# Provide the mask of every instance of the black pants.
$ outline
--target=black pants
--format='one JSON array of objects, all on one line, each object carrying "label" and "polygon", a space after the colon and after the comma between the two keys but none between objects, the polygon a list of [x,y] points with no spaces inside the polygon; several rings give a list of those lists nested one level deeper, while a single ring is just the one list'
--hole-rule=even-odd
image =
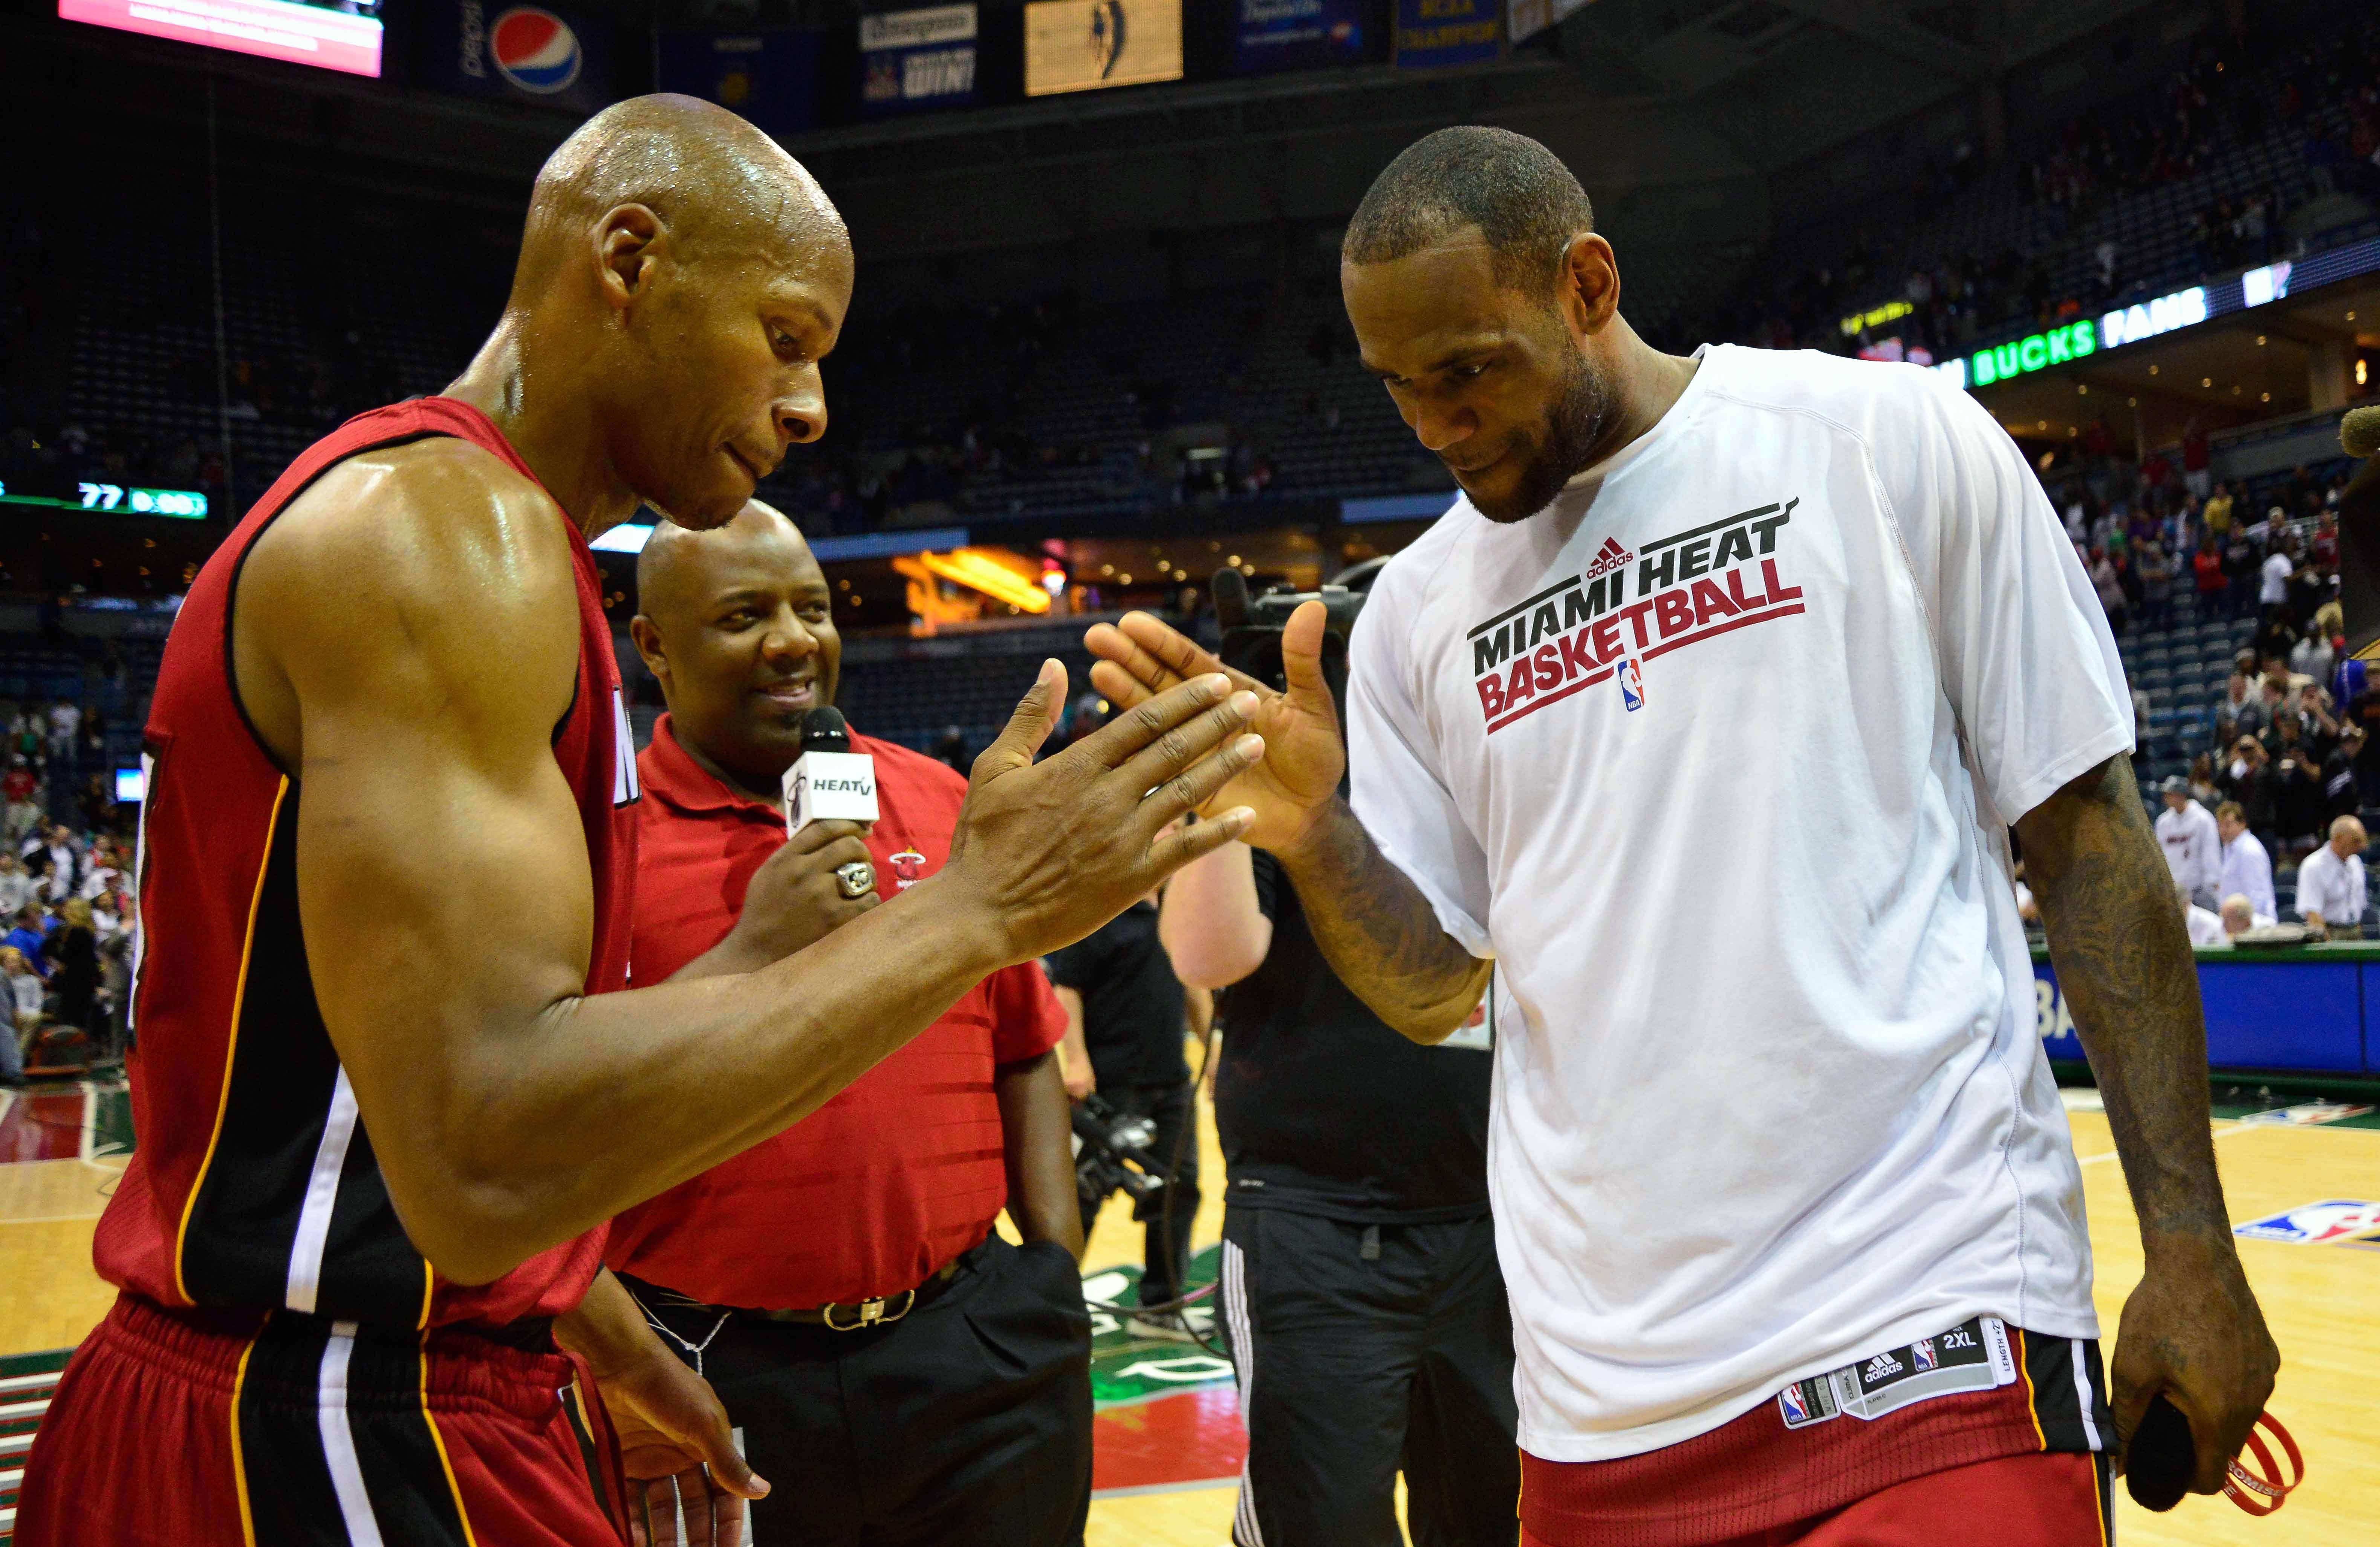
[{"label": "black pants", "polygon": [[1236,1547],[1401,1547],[1392,1495],[1397,1472],[1404,1472],[1413,1547],[1485,1547],[1516,1542],[1519,1480],[1512,1324],[1488,1219],[1374,1227],[1275,1209],[1230,1208],[1224,1220],[1220,1321],[1232,1351],[1250,1443],[1232,1535]]},{"label": "black pants", "polygon": [[[700,1365],[742,1435],[748,1462],[773,1488],[751,1507],[755,1547],[1065,1547],[1083,1539],[1091,1477],[1090,1331],[1075,1259],[1052,1243],[1014,1248],[994,1236],[945,1293],[897,1322],[850,1333],[733,1314],[702,1353]],[[638,1297],[683,1339],[700,1345],[718,1314],[665,1306],[651,1293]]]},{"label": "black pants", "polygon": [[[1145,1224],[1144,1273],[1139,1291],[1139,1304],[1153,1305],[1172,1301],[1182,1292],[1189,1261],[1191,1234],[1200,1201],[1196,1115],[1193,1083],[1186,1080],[1172,1086],[1099,1085],[1099,1093],[1126,1115],[1152,1118],[1155,1129],[1154,1151],[1160,1168],[1172,1167],[1171,1182],[1155,1196],[1135,1202],[1135,1218]],[[1083,1201],[1082,1218],[1087,1236],[1105,1197]]]}]

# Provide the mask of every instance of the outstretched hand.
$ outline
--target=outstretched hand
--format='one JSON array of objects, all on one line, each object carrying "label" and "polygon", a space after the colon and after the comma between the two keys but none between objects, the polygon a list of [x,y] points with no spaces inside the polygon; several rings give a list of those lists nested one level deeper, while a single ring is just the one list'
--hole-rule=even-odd
[{"label": "outstretched hand", "polygon": [[1118,625],[1098,624],[1087,632],[1086,645],[1098,657],[1089,675],[1094,687],[1121,709],[1134,708],[1205,674],[1224,673],[1233,688],[1256,700],[1249,725],[1265,741],[1264,760],[1216,789],[1201,812],[1243,807],[1252,813],[1242,837],[1254,847],[1281,851],[1296,847],[1335,797],[1346,763],[1335,703],[1321,670],[1320,656],[1328,614],[1320,603],[1307,603],[1293,613],[1282,637],[1286,693],[1223,666],[1215,656],[1145,611],[1126,614]]},{"label": "outstretched hand", "polygon": [[1181,866],[1243,834],[1251,814],[1243,809],[1221,810],[1214,821],[1167,832],[1168,825],[1189,810],[1215,806],[1217,794],[1257,764],[1267,750],[1262,737],[1245,733],[1258,700],[1218,674],[1202,674],[1140,698],[1105,727],[1038,763],[1034,757],[1053,726],[1067,687],[1064,667],[1049,660],[1002,734],[976,761],[941,883],[970,894],[1005,937],[1005,957],[1013,962],[1041,956],[1081,939],[1147,895]]}]

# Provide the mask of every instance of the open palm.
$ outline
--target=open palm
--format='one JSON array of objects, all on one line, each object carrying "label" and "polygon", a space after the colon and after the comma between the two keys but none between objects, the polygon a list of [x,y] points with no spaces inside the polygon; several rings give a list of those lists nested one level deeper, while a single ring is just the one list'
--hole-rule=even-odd
[{"label": "open palm", "polygon": [[1224,667],[1217,658],[1149,613],[1129,612],[1117,625],[1097,624],[1085,636],[1095,661],[1090,680],[1119,710],[1129,709],[1191,677],[1221,670],[1260,700],[1248,727],[1265,739],[1265,759],[1224,786],[1201,809],[1202,816],[1245,805],[1257,814],[1242,839],[1252,846],[1277,850],[1293,847],[1336,794],[1346,762],[1333,700],[1322,675],[1319,657],[1328,613],[1318,602],[1298,607],[1286,626],[1282,643],[1286,693]]}]

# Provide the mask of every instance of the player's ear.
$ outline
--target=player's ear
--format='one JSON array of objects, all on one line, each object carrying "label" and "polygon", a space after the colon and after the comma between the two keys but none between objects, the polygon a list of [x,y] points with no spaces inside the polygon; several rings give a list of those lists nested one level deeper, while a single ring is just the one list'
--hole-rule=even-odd
[{"label": "player's ear", "polygon": [[646,205],[631,203],[615,207],[604,215],[595,229],[595,245],[599,266],[599,280],[608,302],[617,308],[628,305],[650,284],[655,262],[666,243],[666,232],[659,216]]},{"label": "player's ear", "polygon": [[633,641],[648,671],[666,688],[669,681],[669,666],[658,630],[648,616],[639,613],[630,620],[629,630]]}]

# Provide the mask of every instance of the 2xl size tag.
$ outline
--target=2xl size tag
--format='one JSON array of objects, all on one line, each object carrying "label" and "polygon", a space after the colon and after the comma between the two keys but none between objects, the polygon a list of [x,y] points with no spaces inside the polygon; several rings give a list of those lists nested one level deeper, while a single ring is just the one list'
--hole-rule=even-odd
[{"label": "2xl size tag", "polygon": [[2015,1363],[2004,1324],[1998,1318],[1980,1316],[1944,1333],[1791,1384],[1777,1397],[1780,1416],[1789,1430],[1805,1427],[1846,1414],[1870,1421],[1917,1401],[1954,1393],[1990,1390],[2015,1381]]}]

